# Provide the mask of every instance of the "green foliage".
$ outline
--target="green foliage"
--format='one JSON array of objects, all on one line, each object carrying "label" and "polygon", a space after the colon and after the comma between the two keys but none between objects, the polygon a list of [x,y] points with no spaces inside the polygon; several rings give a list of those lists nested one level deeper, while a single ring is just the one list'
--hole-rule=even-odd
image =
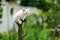
[{"label": "green foliage", "polygon": [[[60,22],[60,0],[57,0],[57,3],[55,5],[58,7],[54,10],[56,10],[56,12],[57,13],[53,14],[53,8],[52,7],[53,3],[52,5],[52,0],[21,0],[21,5],[28,6],[33,6],[39,8],[38,12],[40,12],[35,14],[36,13],[34,13],[28,16],[26,20],[23,24],[23,35],[25,33],[26,34],[23,39],[24,40],[52,40],[53,39],[53,35],[54,29],[56,25],[55,24],[55,20],[56,20],[56,23],[59,24]],[[10,40],[8,39],[13,40],[18,40],[18,33],[14,34],[12,30],[10,30],[10,33],[7,33],[3,32],[5,33],[0,33],[0,40]],[[58,36],[57,35],[55,39],[57,40],[60,40],[60,33]],[[0,11],[3,11],[1,9],[0,7]],[[56,17],[58,18],[56,19],[53,18]],[[12,9],[11,12],[12,14]],[[40,10],[41,8],[41,12]],[[14,1],[15,0],[13,0],[13,1]],[[55,15],[56,15],[57,16],[55,16]],[[52,29],[53,29],[53,30],[52,31]]]},{"label": "green foliage", "polygon": [[42,9],[43,11],[47,11],[51,8],[52,4],[51,3],[46,1],[47,0],[21,0],[21,5],[26,6],[32,6]]},{"label": "green foliage", "polygon": [[2,13],[3,9],[0,5],[0,18],[2,18]]},{"label": "green foliage", "polygon": [[[26,34],[23,39],[24,40],[52,40],[53,38],[53,33],[51,29],[55,27],[54,22],[55,22],[53,18],[53,14],[49,14],[51,15],[47,14],[50,12],[45,12],[41,11],[42,14],[40,14],[40,12],[36,14],[32,14],[28,16],[26,21],[24,22],[23,27],[23,33],[25,33]],[[13,40],[18,40],[18,33],[14,34],[12,29],[11,31],[10,29],[10,33],[9,34],[7,33],[3,33],[0,35],[0,39],[3,40],[10,40],[8,39]],[[57,36],[57,40],[59,40],[60,38],[58,37]]]},{"label": "green foliage", "polygon": [[11,8],[10,13],[12,16],[13,14],[13,8]]},{"label": "green foliage", "polygon": [[3,9],[0,5],[0,12],[4,11],[3,10]]},{"label": "green foliage", "polygon": [[14,34],[13,32],[8,33],[6,32],[2,32],[4,33],[0,33],[0,40],[18,40],[17,33]]}]

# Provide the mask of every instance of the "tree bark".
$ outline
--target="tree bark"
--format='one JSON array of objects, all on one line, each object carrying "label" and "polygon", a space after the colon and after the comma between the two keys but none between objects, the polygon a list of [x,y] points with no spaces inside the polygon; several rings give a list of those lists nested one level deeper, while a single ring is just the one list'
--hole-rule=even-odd
[{"label": "tree bark", "polygon": [[18,26],[18,40],[23,40],[23,38],[22,33],[23,35],[22,30],[22,24],[20,24],[16,22]]}]

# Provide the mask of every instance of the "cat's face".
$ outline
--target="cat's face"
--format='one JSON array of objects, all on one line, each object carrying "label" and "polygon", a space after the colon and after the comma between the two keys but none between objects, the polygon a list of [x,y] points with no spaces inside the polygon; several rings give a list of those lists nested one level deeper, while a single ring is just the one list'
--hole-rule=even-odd
[{"label": "cat's face", "polygon": [[28,14],[30,12],[30,8],[25,8],[24,10],[23,8],[23,13],[26,14]]}]

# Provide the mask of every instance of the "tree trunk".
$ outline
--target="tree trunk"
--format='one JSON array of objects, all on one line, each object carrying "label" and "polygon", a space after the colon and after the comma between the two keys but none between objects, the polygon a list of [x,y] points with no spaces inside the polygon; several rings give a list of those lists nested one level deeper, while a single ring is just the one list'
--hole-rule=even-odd
[{"label": "tree trunk", "polygon": [[21,25],[17,25],[19,26],[18,33],[18,40],[23,40],[22,33],[22,24],[19,24]]},{"label": "tree trunk", "polygon": [[18,29],[18,40],[23,40],[22,31],[22,24],[20,24],[16,22],[19,28]]}]

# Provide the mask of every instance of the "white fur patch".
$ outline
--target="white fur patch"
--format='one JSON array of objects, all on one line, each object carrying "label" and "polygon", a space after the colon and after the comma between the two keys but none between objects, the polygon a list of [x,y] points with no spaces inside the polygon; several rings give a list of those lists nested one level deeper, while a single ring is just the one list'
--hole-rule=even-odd
[{"label": "white fur patch", "polygon": [[28,7],[27,9],[23,9],[16,12],[13,16],[13,23],[15,23],[15,21],[21,24],[22,23],[20,19],[24,20],[29,13],[29,9],[30,10]]}]

